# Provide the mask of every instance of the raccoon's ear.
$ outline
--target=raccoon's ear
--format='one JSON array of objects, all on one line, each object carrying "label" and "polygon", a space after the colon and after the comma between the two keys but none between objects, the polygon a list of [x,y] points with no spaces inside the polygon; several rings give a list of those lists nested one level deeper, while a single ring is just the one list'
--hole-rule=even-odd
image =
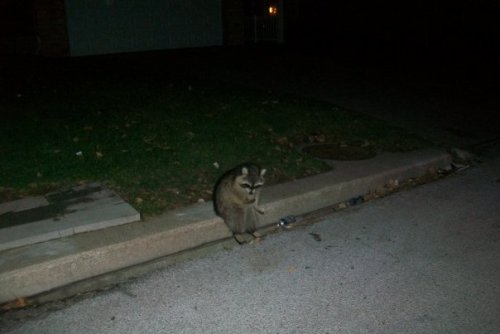
[{"label": "raccoon's ear", "polygon": [[242,167],[241,173],[243,174],[241,175],[248,175],[248,169],[246,167]]},{"label": "raccoon's ear", "polygon": [[266,172],[266,169],[262,169],[260,173],[260,176],[263,177]]}]

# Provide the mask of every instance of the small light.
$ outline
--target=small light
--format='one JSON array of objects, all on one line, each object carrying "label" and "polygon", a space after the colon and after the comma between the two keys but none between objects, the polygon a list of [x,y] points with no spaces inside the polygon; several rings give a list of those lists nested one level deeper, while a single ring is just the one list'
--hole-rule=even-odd
[{"label": "small light", "polygon": [[277,14],[277,7],[272,5],[268,7],[268,12],[270,16],[276,16]]}]

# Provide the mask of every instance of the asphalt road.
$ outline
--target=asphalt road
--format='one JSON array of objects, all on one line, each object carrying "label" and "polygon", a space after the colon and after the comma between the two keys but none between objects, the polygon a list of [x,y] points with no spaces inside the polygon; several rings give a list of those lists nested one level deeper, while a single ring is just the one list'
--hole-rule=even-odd
[{"label": "asphalt road", "polygon": [[114,289],[77,301],[70,301],[65,307],[47,305],[39,309],[3,315],[12,319],[19,316],[20,322],[3,322],[7,333],[296,333],[500,333],[500,158],[496,157],[438,181],[340,211],[315,224],[296,228],[265,237],[259,242],[188,261],[124,284]]}]

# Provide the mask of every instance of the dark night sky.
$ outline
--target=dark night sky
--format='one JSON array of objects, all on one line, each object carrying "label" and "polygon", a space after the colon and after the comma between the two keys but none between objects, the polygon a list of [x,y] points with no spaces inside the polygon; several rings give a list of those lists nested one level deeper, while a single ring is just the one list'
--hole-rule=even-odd
[{"label": "dark night sky", "polygon": [[452,52],[459,51],[472,53],[493,51],[499,45],[500,21],[497,15],[498,5],[493,1],[444,2],[440,1],[389,2],[373,1],[369,2],[359,1],[338,1],[308,0],[300,2],[300,10],[302,18],[296,26],[291,26],[289,30],[289,39],[312,45],[334,45],[337,43],[368,48],[404,48],[408,50],[425,49],[429,52]]}]

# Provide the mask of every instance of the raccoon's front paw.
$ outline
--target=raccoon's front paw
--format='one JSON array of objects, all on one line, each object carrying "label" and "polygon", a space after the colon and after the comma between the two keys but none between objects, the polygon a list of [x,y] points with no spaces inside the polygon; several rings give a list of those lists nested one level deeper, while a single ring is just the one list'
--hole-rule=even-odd
[{"label": "raccoon's front paw", "polygon": [[254,208],[256,212],[257,212],[262,215],[266,212],[262,209],[256,206]]},{"label": "raccoon's front paw", "polygon": [[234,233],[233,236],[236,241],[241,245],[241,244],[245,244],[250,242],[254,240],[255,238],[252,234],[246,233]]}]

